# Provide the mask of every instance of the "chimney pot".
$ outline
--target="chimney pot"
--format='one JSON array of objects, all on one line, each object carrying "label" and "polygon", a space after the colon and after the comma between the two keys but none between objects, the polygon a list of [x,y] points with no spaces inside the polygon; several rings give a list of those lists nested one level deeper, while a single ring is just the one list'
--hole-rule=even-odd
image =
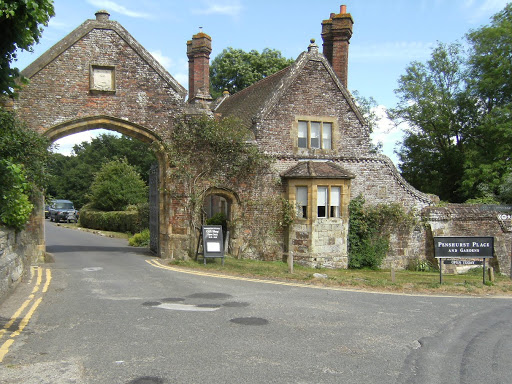
[{"label": "chimney pot", "polygon": [[109,19],[110,14],[105,10],[100,10],[95,13],[96,19],[98,21],[108,21]]},{"label": "chimney pot", "polygon": [[340,8],[340,14],[346,14],[346,5],[341,5]]}]

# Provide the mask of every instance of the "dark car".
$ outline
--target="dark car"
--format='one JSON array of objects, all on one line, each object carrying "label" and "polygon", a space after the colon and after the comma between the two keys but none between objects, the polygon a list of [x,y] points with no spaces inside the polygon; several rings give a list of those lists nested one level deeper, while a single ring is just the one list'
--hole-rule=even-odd
[{"label": "dark car", "polygon": [[51,204],[49,209],[50,215],[50,221],[61,222],[61,221],[70,222],[78,222],[78,211],[74,207],[73,203],[68,200],[53,200]]},{"label": "dark car", "polygon": [[50,207],[49,205],[45,205],[44,216],[45,214],[45,219],[49,219],[50,217],[50,210],[49,212]]}]

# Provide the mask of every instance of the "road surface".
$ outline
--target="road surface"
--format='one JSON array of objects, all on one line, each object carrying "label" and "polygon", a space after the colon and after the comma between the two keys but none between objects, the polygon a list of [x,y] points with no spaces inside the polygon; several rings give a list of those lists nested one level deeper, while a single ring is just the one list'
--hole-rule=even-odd
[{"label": "road surface", "polygon": [[[422,383],[508,383],[512,360],[512,300],[498,298],[439,297],[381,294],[317,288],[186,273],[167,268],[163,260],[152,257],[146,251],[128,247],[125,241],[69,229],[46,222],[47,251],[54,255],[55,262],[34,267],[32,273],[0,307],[0,320],[3,330],[0,341],[0,382],[5,383]],[[25,308],[16,315],[25,302]]]}]

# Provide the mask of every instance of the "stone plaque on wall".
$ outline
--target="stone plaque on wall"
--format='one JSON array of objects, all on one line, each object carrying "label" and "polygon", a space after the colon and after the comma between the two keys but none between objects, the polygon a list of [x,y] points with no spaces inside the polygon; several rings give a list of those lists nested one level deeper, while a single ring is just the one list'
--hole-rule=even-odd
[{"label": "stone plaque on wall", "polygon": [[90,76],[90,90],[96,92],[115,92],[115,67],[113,66],[91,65]]}]

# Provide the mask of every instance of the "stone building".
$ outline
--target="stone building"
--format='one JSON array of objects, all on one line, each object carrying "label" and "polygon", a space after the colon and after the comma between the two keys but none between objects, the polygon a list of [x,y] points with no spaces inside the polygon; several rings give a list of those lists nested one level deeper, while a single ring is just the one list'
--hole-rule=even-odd
[{"label": "stone building", "polygon": [[[234,116],[253,133],[253,144],[274,159],[272,173],[260,176],[257,182],[242,185],[232,181],[211,185],[204,197],[205,212],[226,214],[231,225],[230,249],[233,253],[268,259],[278,259],[291,252],[297,261],[309,265],[335,267],[347,267],[348,205],[352,197],[362,194],[370,204],[398,202],[406,208],[419,210],[432,204],[431,198],[411,187],[400,175],[387,157],[371,152],[368,127],[347,88],[348,50],[354,21],[343,5],[339,13],[322,22],[323,53],[314,40],[292,65],[233,95],[226,94],[213,102],[209,88],[209,66],[212,38],[203,32],[194,35],[187,45],[186,53],[189,60],[189,92],[186,100],[186,90],[118,23],[110,19],[107,11],[97,11],[95,20],[87,20],[23,71],[30,80],[13,106],[30,127],[54,140],[73,133],[100,127],[120,132],[147,142],[166,143],[179,116],[205,114],[218,118]],[[170,182],[165,151],[158,151],[158,167],[151,233],[156,245],[154,251],[163,257],[187,257],[197,235],[187,227],[179,202],[167,193]],[[397,266],[403,266],[407,258],[424,257],[425,243],[424,230],[392,236],[392,249],[401,259]],[[287,228],[279,227],[275,204],[283,197],[298,209],[296,218]],[[386,264],[397,264],[393,257]],[[42,225],[43,218],[33,219]]]}]

